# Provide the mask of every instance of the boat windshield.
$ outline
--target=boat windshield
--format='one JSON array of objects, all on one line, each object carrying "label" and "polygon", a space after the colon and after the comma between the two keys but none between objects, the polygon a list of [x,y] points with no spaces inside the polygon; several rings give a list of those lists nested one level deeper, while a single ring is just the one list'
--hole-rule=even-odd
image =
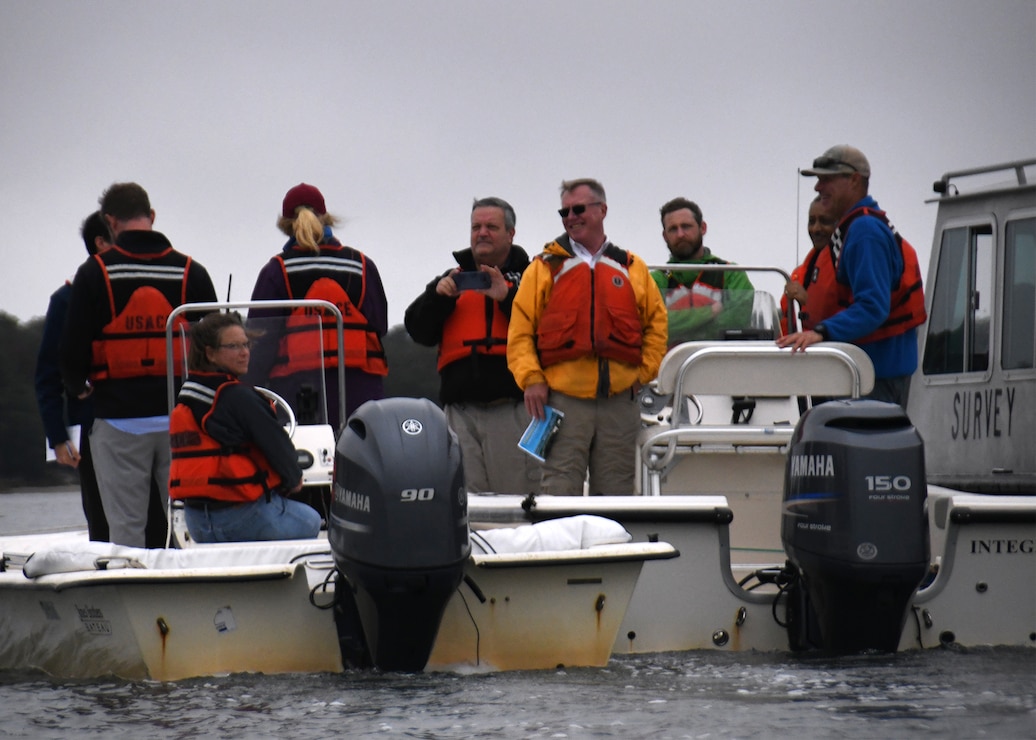
[{"label": "boat windshield", "polygon": [[762,290],[717,290],[711,289],[697,290],[698,285],[691,287],[679,286],[662,291],[669,315],[669,347],[686,341],[703,340],[750,340],[773,339],[781,334],[779,308],[772,294]]},{"label": "boat windshield", "polygon": [[[329,400],[328,376],[323,367],[323,357],[332,357],[332,369],[337,358],[336,348],[325,346],[329,335],[333,336],[335,324],[334,319],[322,318],[318,315],[269,316],[253,317],[246,319],[246,329],[251,343],[249,371],[240,379],[261,389],[271,391],[290,407],[298,425],[330,424],[329,403],[333,409],[338,400],[336,391]],[[286,424],[290,421],[287,413],[279,402],[274,404],[280,421]],[[185,367],[188,349],[186,342],[179,341],[177,351],[183,355]]]},{"label": "boat windshield", "polygon": [[[299,424],[329,424],[328,374],[324,372],[324,359],[328,358],[333,369],[336,364],[336,347],[327,347],[328,335],[333,335],[334,320],[316,315],[281,317],[273,316],[255,317],[253,311],[247,322],[248,334],[254,337],[250,367],[245,379],[254,385],[266,388],[281,396],[292,407]],[[331,402],[332,407],[337,401],[336,393]]]}]

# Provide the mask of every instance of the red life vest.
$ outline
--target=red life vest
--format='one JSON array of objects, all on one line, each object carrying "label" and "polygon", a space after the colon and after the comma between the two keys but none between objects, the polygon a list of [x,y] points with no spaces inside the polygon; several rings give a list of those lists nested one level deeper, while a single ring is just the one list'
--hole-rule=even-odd
[{"label": "red life vest", "polygon": [[[277,257],[281,265],[289,298],[321,299],[336,304],[343,316],[344,360],[346,367],[359,369],[371,374],[384,376],[389,374],[381,339],[358,307],[362,305],[366,287],[366,257],[356,249],[337,245],[321,245],[319,255],[298,250]],[[280,340],[277,359],[270,373],[270,377],[283,377],[302,371],[337,367],[338,347],[336,324],[333,317],[320,309],[300,307],[293,310],[287,319],[285,331]]]},{"label": "red life vest", "polygon": [[713,286],[702,280],[703,276],[711,273],[701,273],[690,286],[679,285],[675,287],[671,286],[666,292],[665,299],[667,310],[678,310],[705,307],[721,302],[723,290]]},{"label": "red life vest", "polygon": [[[798,314],[803,330],[811,330],[817,323],[844,308],[839,302],[838,290],[836,284],[836,272],[831,251],[828,244],[818,249],[812,248],[805,261],[791,273],[791,280],[799,282],[807,292],[807,300]],[[787,295],[781,298],[781,320],[783,333],[787,333]]]},{"label": "red life vest", "polygon": [[248,502],[256,500],[280,484],[282,480],[269,465],[264,456],[251,445],[232,447],[221,444],[205,431],[205,424],[219,400],[224,388],[239,382],[230,375],[193,372],[180,391],[177,405],[170,415],[170,433],[171,455],[169,495],[173,499],[202,498],[233,502]]},{"label": "red life vest", "polygon": [[[925,309],[921,271],[916,251],[891,225],[884,211],[863,207],[854,210],[844,216],[835,231],[829,248],[832,256],[833,269],[831,289],[824,288],[828,291],[823,310],[828,310],[830,294],[835,294],[838,308],[826,314],[816,313],[810,304],[810,316],[814,326],[840,310],[849,306],[854,301],[849,283],[837,279],[838,267],[842,244],[842,235],[847,233],[853,221],[859,216],[866,215],[878,218],[889,227],[901,252],[904,271],[893,281],[889,313],[885,321],[874,332],[853,341],[863,344],[898,335],[924,323],[927,317]],[[811,296],[807,306],[813,301]]]},{"label": "red life vest", "polygon": [[[696,264],[732,264],[727,261],[714,256],[708,248],[704,248],[705,258],[699,263],[673,263],[673,267],[664,273],[667,281],[667,289],[662,293],[668,311],[706,307],[722,301],[727,272],[715,271],[699,271],[696,277],[689,285],[678,278],[692,273]],[[687,269],[677,269],[678,265]]]},{"label": "red life vest", "polygon": [[456,361],[475,354],[506,356],[506,346],[509,320],[500,309],[498,302],[480,293],[473,291],[463,291],[458,298],[455,308],[443,325],[438,358],[438,371]]},{"label": "red life vest", "polygon": [[[167,319],[173,308],[186,302],[186,278],[191,262],[191,258],[174,251],[171,247],[149,259],[128,253],[117,246],[93,257],[100,265],[106,288],[112,318],[92,344],[91,366],[89,376],[92,381],[158,376],[164,377],[167,372],[165,329]],[[174,337],[187,333],[188,321],[181,315],[175,322]],[[174,352],[174,372],[178,377],[183,375],[183,358],[180,352]]]},{"label": "red life vest", "polygon": [[641,365],[643,330],[635,293],[629,279],[628,267],[632,259],[628,253],[610,244],[593,267],[579,257],[562,258],[542,254],[536,257],[548,263],[554,280],[551,292],[537,328],[537,345],[541,366],[545,367],[591,354],[636,366]]}]

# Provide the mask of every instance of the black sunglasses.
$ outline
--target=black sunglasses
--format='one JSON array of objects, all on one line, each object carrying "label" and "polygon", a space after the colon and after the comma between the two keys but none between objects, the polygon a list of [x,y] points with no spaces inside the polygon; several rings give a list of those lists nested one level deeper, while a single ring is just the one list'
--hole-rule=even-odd
[{"label": "black sunglasses", "polygon": [[830,169],[840,165],[851,168],[855,172],[860,171],[856,167],[849,163],[844,161],[828,157],[818,157],[813,162],[813,168],[824,169]]},{"label": "black sunglasses", "polygon": [[559,215],[564,219],[568,216],[570,211],[577,216],[583,214],[589,206],[593,206],[604,205],[600,202],[593,202],[588,204],[581,204],[575,205],[570,208],[568,207],[562,208],[558,210]]}]

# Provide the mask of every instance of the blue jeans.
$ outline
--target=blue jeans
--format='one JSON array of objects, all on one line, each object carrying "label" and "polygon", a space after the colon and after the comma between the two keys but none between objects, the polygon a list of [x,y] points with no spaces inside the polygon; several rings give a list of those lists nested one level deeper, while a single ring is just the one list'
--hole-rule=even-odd
[{"label": "blue jeans", "polygon": [[194,541],[200,543],[255,541],[314,538],[319,534],[321,519],[320,514],[307,504],[285,498],[273,492],[269,503],[264,496],[253,502],[217,509],[185,507],[185,520],[190,534]]}]

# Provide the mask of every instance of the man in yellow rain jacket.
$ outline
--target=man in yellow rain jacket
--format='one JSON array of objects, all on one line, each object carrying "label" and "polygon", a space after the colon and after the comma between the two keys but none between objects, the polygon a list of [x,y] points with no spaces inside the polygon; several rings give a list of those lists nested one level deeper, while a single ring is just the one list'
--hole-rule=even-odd
[{"label": "man in yellow rain jacket", "polygon": [[524,395],[526,409],[533,418],[544,419],[547,404],[565,416],[546,457],[541,484],[542,493],[582,495],[588,469],[590,494],[628,494],[634,492],[635,448],[640,422],[637,390],[656,376],[667,344],[667,312],[661,296],[642,259],[610,243],[603,229],[608,207],[603,186],[594,179],[581,179],[562,182],[560,213],[566,233],[547,245],[526,270],[512,307],[507,350],[508,365]]}]

